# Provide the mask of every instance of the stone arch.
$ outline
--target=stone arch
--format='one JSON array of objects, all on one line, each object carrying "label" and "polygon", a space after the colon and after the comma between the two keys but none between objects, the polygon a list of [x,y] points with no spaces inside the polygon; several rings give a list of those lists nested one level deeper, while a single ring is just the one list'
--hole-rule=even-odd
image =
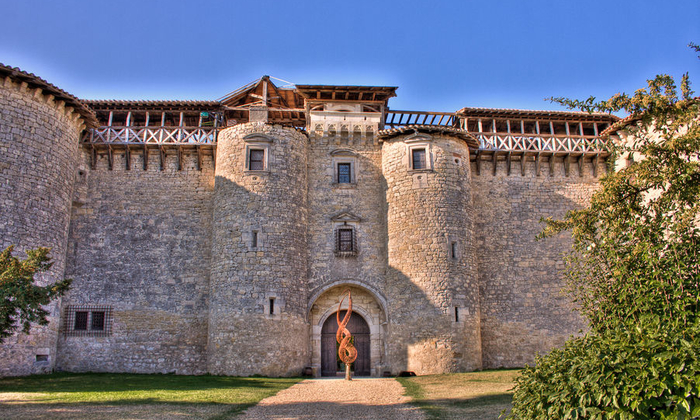
[{"label": "stone arch", "polygon": [[[351,290],[353,297],[353,313],[360,316],[367,323],[370,333],[370,375],[379,377],[383,372],[386,359],[385,331],[386,327],[386,302],[384,298],[360,282],[349,280],[335,282],[318,289],[312,296],[309,302],[308,320],[311,326],[311,336],[310,340],[311,354],[311,364],[316,376],[320,376],[321,372],[322,342],[322,328],[327,319],[337,312],[341,294],[346,288]],[[340,309],[347,309],[347,298]]]},{"label": "stone arch", "polygon": [[361,280],[349,279],[342,279],[327,284],[317,288],[312,292],[309,301],[307,311],[307,321],[311,321],[308,317],[314,304],[323,293],[333,288],[346,285],[349,286],[355,286],[361,289],[364,289],[376,299],[381,308],[384,318],[380,321],[385,324],[390,319],[388,318],[387,303],[386,297],[375,287]]}]

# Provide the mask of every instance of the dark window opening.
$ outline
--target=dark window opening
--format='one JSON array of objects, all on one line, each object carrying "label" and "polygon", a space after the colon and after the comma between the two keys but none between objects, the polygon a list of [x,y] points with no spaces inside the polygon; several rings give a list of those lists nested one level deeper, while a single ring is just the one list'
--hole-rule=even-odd
[{"label": "dark window opening", "polygon": [[459,308],[457,307],[454,308],[455,322],[459,322]]},{"label": "dark window opening", "polygon": [[249,155],[249,170],[264,170],[264,150],[255,149],[251,149]]},{"label": "dark window opening", "polygon": [[426,169],[427,167],[426,153],[426,149],[423,148],[419,149],[412,149],[412,169]]},{"label": "dark window opening", "polygon": [[452,259],[456,259],[458,258],[457,253],[457,242],[452,240],[450,250],[451,257]]},{"label": "dark window opening", "polygon": [[353,241],[353,229],[338,229],[338,250],[341,252],[351,252],[354,250]]},{"label": "dark window opening", "polygon": [[258,247],[258,233],[257,231],[253,231],[252,234],[251,242],[251,246],[254,248]]},{"label": "dark window opening", "polygon": [[37,353],[36,358],[36,362],[48,362],[49,355],[38,355]]},{"label": "dark window opening", "polygon": [[275,300],[274,298],[270,298],[269,301],[269,314],[272,315],[274,314],[274,304]]},{"label": "dark window opening", "polygon": [[337,182],[340,183],[351,183],[351,164],[349,163],[338,163],[337,170],[338,174],[338,178]]},{"label": "dark window opening", "polygon": [[100,311],[98,312],[96,311],[92,312],[91,326],[91,330],[97,330],[101,331],[104,330],[105,320],[105,312]]},{"label": "dark window opening", "polygon": [[88,320],[88,312],[84,311],[76,311],[75,314],[74,326],[74,330],[81,330],[79,331],[87,330]]}]

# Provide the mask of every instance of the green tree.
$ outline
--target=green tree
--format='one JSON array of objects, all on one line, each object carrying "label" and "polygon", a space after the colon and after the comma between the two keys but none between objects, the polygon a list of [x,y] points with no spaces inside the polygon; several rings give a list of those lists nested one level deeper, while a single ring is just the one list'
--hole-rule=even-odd
[{"label": "green tree", "polygon": [[[573,238],[573,250],[566,258],[568,291],[589,323],[590,329],[584,336],[570,339],[565,346],[537,359],[535,366],[526,368],[517,383],[513,410],[508,418],[527,419],[696,419],[700,418],[700,240],[700,132],[698,98],[694,98],[686,73],[678,90],[672,77],[660,75],[632,95],[618,94],[605,101],[552,98],[555,102],[586,111],[625,112],[631,115],[608,132],[621,131],[621,141],[611,144],[610,170],[601,180],[588,208],[568,212],[562,220],[547,219],[542,238],[570,231]],[[626,167],[613,170],[613,163],[627,162]]]},{"label": "green tree", "polygon": [[38,286],[34,284],[34,276],[39,273],[46,272],[52,265],[51,259],[48,255],[50,249],[41,247],[36,249],[26,251],[27,257],[24,261],[12,256],[13,246],[9,246],[0,255],[0,291],[2,298],[0,302],[0,344],[7,338],[20,330],[24,333],[29,333],[32,322],[41,325],[48,324],[47,316],[48,312],[42,306],[50,303],[50,301],[63,295],[68,290],[71,283],[71,279],[65,279],[46,286]]}]

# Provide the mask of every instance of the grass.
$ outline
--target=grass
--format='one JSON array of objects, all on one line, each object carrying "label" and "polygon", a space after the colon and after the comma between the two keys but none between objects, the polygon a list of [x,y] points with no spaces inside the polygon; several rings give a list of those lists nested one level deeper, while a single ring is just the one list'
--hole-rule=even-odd
[{"label": "grass", "polygon": [[299,378],[243,378],[239,377],[155,375],[91,373],[85,374],[58,373],[14,378],[0,378],[0,418],[25,419],[115,419],[120,418],[147,419],[151,418],[224,420],[267,397],[298,382]]},{"label": "grass", "polygon": [[497,370],[491,371],[410,377],[401,377],[396,379],[404,386],[407,395],[413,398],[413,402],[426,412],[430,419],[451,419],[492,420],[497,419],[502,411],[511,409],[512,391],[515,377],[519,375],[519,370]]}]

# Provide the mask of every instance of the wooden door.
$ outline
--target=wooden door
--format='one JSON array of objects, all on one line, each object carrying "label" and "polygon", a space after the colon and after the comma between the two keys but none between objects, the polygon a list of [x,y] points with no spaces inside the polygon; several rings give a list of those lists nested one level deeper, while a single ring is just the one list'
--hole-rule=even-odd
[{"label": "wooden door", "polygon": [[[365,321],[360,315],[353,313],[347,327],[354,339],[354,344],[358,351],[358,357],[352,366],[355,376],[369,376],[371,359],[370,354],[370,334],[369,327]],[[321,376],[335,376],[339,370],[339,363],[337,352],[336,332],[338,327],[335,312],[325,321],[322,328],[321,341]],[[341,320],[347,311],[340,311]]]}]

